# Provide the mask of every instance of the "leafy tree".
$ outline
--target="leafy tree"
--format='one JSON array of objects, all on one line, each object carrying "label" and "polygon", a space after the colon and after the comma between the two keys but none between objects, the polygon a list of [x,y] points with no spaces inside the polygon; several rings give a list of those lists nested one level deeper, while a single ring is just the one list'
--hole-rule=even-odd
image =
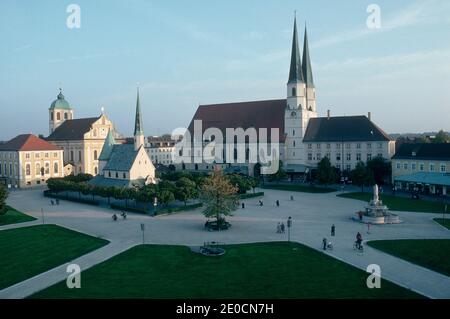
[{"label": "leafy tree", "polygon": [[251,179],[250,177],[249,183],[250,181],[250,185],[253,191],[253,193],[255,193],[255,189],[260,186],[260,182],[261,182],[260,178],[256,177],[252,177]]},{"label": "leafy tree", "polygon": [[373,176],[373,182],[379,185],[381,185],[385,183],[385,181],[390,180],[391,172],[392,168],[390,162],[385,159],[381,157],[376,157],[366,163],[368,172]]},{"label": "leafy tree", "polygon": [[324,157],[318,164],[316,177],[317,181],[321,184],[326,184],[324,185],[330,184],[336,182],[337,178],[336,172],[330,161],[328,157]]},{"label": "leafy tree", "polygon": [[183,177],[177,181],[176,184],[175,198],[179,200],[184,202],[185,206],[187,205],[187,201],[190,199],[195,198],[197,195],[197,191],[195,182],[185,177]]},{"label": "leafy tree", "polygon": [[274,182],[272,181],[277,181],[277,182],[281,180],[286,178],[287,177],[287,173],[285,171],[283,167],[283,163],[280,159],[279,164],[279,168],[277,172],[268,176],[269,181]]},{"label": "leafy tree", "polygon": [[231,184],[236,186],[238,189],[238,193],[241,194],[245,194],[249,189],[250,191],[251,187],[250,177],[237,174],[229,174],[231,175],[226,175],[227,178]]},{"label": "leafy tree", "polygon": [[445,132],[442,130],[440,130],[436,135],[434,139],[431,141],[434,143],[450,143],[450,138],[449,134]]},{"label": "leafy tree", "polygon": [[8,193],[5,187],[1,185],[0,186],[0,215],[5,214],[6,212],[6,200],[8,196]]},{"label": "leafy tree", "polygon": [[350,177],[352,181],[355,185],[361,186],[361,192],[365,191],[364,190],[364,186],[365,184],[370,182],[370,178],[369,173],[366,166],[362,161],[358,162],[355,168],[355,169],[350,172]]},{"label": "leafy tree", "polygon": [[172,192],[168,190],[163,190],[159,192],[158,197],[159,202],[163,205],[167,207],[169,203],[175,200],[175,196],[174,196],[173,192]]},{"label": "leafy tree", "polygon": [[202,187],[201,196],[205,208],[202,213],[208,218],[213,217],[215,218],[218,226],[226,222],[224,216],[229,216],[237,207],[237,203],[238,203],[236,194],[238,190],[237,187],[233,186],[228,179],[224,176],[220,170],[216,169],[211,176],[205,179]]}]

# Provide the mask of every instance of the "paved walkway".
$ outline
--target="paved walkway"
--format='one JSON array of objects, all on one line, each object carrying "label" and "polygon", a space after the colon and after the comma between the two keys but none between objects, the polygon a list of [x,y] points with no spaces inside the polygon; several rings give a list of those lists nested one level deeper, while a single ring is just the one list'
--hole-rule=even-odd
[{"label": "paved walkway", "polygon": [[[151,217],[130,213],[127,220],[112,221],[113,210],[63,201],[60,206],[51,206],[48,199],[44,198],[40,191],[22,192],[14,192],[9,197],[8,204],[35,217],[40,220],[28,224],[37,224],[41,222],[41,208],[43,208],[46,223],[51,223],[110,240],[111,244],[75,260],[84,270],[114,255],[142,242],[141,222],[146,225],[146,243],[197,246],[209,241],[217,241],[229,244],[276,241],[286,241],[287,235],[276,234],[276,226],[278,222],[286,221],[290,215],[293,219],[291,240],[305,244],[320,251],[323,236],[329,239],[330,225],[336,224],[336,237],[332,238],[334,250],[328,254],[364,270],[370,264],[380,264],[383,278],[432,298],[450,298],[450,277],[429,270],[373,249],[366,245],[364,254],[360,255],[353,250],[353,244],[357,231],[361,232],[365,240],[394,239],[415,239],[419,238],[450,239],[450,232],[431,220],[440,214],[431,214],[402,212],[398,213],[404,223],[397,225],[371,226],[371,233],[367,234],[365,225],[351,221],[350,216],[363,207],[364,203],[356,200],[340,198],[332,194],[293,193],[273,190],[265,190],[264,207],[258,207],[258,199],[245,200],[246,208],[237,210],[234,216],[229,218],[233,226],[229,230],[222,232],[206,232],[203,227],[205,220],[199,210],[160,217]],[[0,291],[0,298],[21,298],[67,278],[65,265]],[[9,227],[21,227],[26,224],[20,224],[13,226],[3,226],[0,230]],[[280,200],[280,208],[275,207],[276,199]],[[289,200],[292,193],[295,201]]]}]

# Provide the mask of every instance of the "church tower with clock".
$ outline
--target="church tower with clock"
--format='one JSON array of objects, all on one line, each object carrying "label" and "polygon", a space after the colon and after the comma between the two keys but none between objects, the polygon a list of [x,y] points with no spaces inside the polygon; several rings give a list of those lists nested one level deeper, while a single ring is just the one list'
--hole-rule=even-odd
[{"label": "church tower with clock", "polygon": [[303,62],[300,55],[296,19],[294,25],[291,59],[289,77],[287,85],[287,103],[285,113],[285,165],[305,164],[306,160],[303,139],[310,118],[317,118],[315,89],[313,81],[308,42],[306,30],[305,35],[303,53]]}]

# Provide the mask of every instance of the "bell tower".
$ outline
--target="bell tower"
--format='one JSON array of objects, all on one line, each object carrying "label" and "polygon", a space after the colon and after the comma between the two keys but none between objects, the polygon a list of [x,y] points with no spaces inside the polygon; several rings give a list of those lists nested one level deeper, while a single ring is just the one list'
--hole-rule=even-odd
[{"label": "bell tower", "polygon": [[60,92],[57,97],[56,101],[53,101],[49,109],[49,134],[51,135],[64,121],[68,120],[72,120],[74,117],[74,111],[70,104],[66,101],[64,95],[62,94],[62,90],[60,87]]}]

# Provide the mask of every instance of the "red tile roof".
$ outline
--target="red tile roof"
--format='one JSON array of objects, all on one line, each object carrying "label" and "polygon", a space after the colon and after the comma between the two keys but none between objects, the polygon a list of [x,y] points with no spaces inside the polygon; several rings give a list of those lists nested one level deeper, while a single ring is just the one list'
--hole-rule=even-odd
[{"label": "red tile roof", "polygon": [[270,140],[270,129],[275,128],[279,129],[280,142],[283,142],[285,138],[284,129],[284,117],[286,105],[286,99],[271,100],[231,103],[223,104],[201,105],[198,108],[190,124],[188,129],[191,134],[191,138],[194,130],[194,120],[202,120],[202,126],[203,132],[207,129],[212,127],[220,129],[223,133],[225,138],[226,128],[242,128],[245,130],[249,128],[254,128],[258,131],[262,128],[267,128],[268,140]]},{"label": "red tile roof", "polygon": [[0,151],[52,151],[61,150],[60,148],[34,135],[30,134],[22,134],[3,144],[0,144]]}]

